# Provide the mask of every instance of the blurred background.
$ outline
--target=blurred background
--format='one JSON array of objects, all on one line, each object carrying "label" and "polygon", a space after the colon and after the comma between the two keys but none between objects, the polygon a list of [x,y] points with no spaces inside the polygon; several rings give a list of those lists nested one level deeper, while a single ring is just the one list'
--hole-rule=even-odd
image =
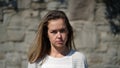
[{"label": "blurred background", "polygon": [[89,67],[90,68],[120,68],[120,0],[0,0],[0,68],[27,68],[28,61],[27,60],[27,55],[28,49],[34,38],[37,30],[38,24],[39,24],[41,19],[48,11],[53,10],[59,10],[64,11],[67,15],[74,30],[75,40],[76,47],[78,51],[83,52],[86,56]]}]

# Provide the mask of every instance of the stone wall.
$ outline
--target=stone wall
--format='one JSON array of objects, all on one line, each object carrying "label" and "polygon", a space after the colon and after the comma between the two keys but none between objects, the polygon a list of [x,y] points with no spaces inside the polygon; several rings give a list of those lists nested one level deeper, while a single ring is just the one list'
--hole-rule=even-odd
[{"label": "stone wall", "polygon": [[[105,7],[104,3],[98,0],[100,2],[96,2],[95,0],[88,1],[90,0],[69,0],[71,1],[65,0],[65,2],[64,3],[53,0],[45,0],[45,2],[43,3],[34,2],[38,0],[28,1],[27,3],[27,0],[22,0],[19,2],[19,11],[17,12],[13,10],[15,9],[6,9],[2,12],[4,13],[3,17],[3,21],[0,22],[0,68],[27,68],[27,52],[29,47],[35,36],[40,19],[50,10],[52,9],[56,9],[64,11],[70,19],[70,22],[74,29],[75,35],[75,42],[77,50],[84,53],[86,57],[88,62],[89,68],[119,68],[120,66],[120,36],[119,34],[115,35],[111,32],[110,25],[105,17]],[[75,7],[79,5],[81,4],[81,6],[79,7]],[[74,4],[77,3],[79,4]]]}]

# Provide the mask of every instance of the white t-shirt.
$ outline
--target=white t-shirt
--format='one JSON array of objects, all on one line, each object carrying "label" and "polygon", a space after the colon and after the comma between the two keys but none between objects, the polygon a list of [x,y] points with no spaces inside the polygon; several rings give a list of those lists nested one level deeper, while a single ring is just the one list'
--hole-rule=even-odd
[{"label": "white t-shirt", "polygon": [[71,50],[69,54],[64,57],[60,58],[55,58],[48,55],[46,58],[45,62],[41,65],[40,66],[41,62],[34,63],[32,64],[28,63],[28,68],[87,68],[87,64],[85,56],[81,53],[73,50]]}]

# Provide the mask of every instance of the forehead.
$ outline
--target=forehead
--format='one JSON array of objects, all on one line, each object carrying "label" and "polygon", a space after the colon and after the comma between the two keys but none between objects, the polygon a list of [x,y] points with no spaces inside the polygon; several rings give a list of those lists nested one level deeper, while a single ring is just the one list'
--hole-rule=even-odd
[{"label": "forehead", "polygon": [[55,29],[66,28],[66,23],[65,25],[64,19],[60,18],[61,19],[56,19],[48,21],[48,29]]}]

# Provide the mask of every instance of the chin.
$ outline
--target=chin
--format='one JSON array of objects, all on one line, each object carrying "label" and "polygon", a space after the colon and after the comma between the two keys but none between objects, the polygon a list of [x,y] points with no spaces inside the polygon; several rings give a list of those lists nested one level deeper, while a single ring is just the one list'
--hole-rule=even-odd
[{"label": "chin", "polygon": [[60,47],[64,47],[66,46],[62,44],[58,44],[55,46]]}]

